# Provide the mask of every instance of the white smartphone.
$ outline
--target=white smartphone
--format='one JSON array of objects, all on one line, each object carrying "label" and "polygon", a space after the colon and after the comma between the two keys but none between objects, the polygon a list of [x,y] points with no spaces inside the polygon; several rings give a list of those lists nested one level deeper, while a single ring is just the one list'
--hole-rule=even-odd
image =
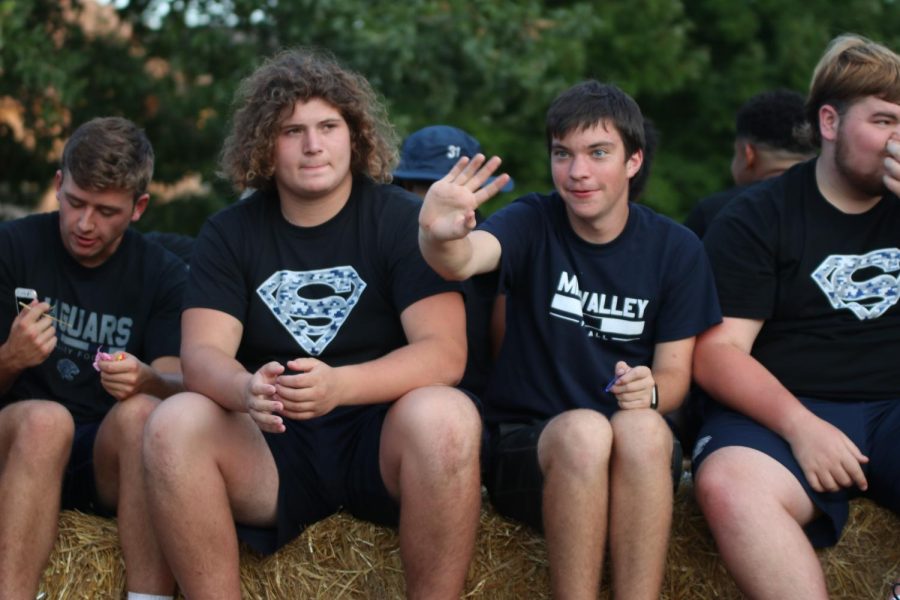
[{"label": "white smartphone", "polygon": [[15,288],[14,295],[15,293],[16,309],[18,314],[23,304],[27,306],[34,300],[38,298],[37,293],[34,289],[26,288]]}]

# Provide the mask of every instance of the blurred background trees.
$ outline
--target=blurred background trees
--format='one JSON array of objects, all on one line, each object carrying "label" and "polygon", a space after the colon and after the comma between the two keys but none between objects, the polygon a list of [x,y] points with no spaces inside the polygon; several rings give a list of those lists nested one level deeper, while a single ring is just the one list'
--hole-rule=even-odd
[{"label": "blurred background trees", "polygon": [[155,206],[140,223],[146,227],[194,234],[207,214],[233,200],[233,191],[216,176],[216,161],[229,119],[232,95],[239,80],[277,49],[301,44],[327,47],[345,64],[363,73],[384,97],[401,137],[427,124],[446,123],[471,131],[489,152],[500,154],[517,183],[516,191],[494,200],[489,211],[526,192],[550,189],[543,126],[544,111],[554,96],[571,84],[588,77],[614,82],[634,96],[662,135],[645,202],[679,220],[700,197],[729,185],[734,110],[750,95],[768,88],[786,87],[805,92],[813,66],[830,38],[851,30],[900,50],[900,0],[804,0],[592,0],[404,0],[105,0],[0,0],[0,203],[29,210],[56,206],[49,188],[64,138],[80,123],[95,116],[117,114],[133,119],[146,129],[157,151]]}]

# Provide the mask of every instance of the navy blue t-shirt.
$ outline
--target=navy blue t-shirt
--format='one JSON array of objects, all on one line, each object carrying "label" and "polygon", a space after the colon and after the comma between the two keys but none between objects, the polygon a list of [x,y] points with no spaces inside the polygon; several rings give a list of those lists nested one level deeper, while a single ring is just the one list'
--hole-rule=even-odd
[{"label": "navy blue t-shirt", "polygon": [[193,252],[185,308],[209,308],[232,315],[243,324],[243,335],[235,358],[251,373],[269,361],[285,362],[300,357],[314,357],[334,367],[374,360],[408,343],[399,317],[403,310],[419,300],[443,292],[460,290],[458,284],[444,281],[426,265],[417,245],[419,199],[396,186],[376,184],[367,178],[356,177],[347,204],[331,220],[314,227],[297,227],[284,220],[276,193],[260,191],[212,216],[202,228]]},{"label": "navy blue t-shirt", "polygon": [[128,229],[115,253],[100,266],[89,268],[80,265],[65,249],[60,238],[59,213],[53,212],[0,224],[0,339],[6,340],[16,314],[15,287],[35,288],[38,298],[54,306],[50,314],[66,324],[56,323],[58,345],[42,364],[24,371],[6,395],[7,399],[50,399],[58,401],[69,409],[77,423],[97,421],[114,405],[115,399],[102,388],[99,375],[91,366],[99,345],[107,352],[127,351],[148,364],[159,357],[179,355],[181,302],[188,268],[180,259],[157,244],[148,241],[136,230]]},{"label": "navy blue t-shirt", "polygon": [[480,227],[494,235],[501,243],[501,290],[507,294],[507,322],[503,344],[484,399],[488,423],[538,421],[575,408],[593,408],[610,416],[618,407],[613,394],[602,391],[614,372],[616,362],[622,360],[632,366],[651,365],[656,344],[694,336],[721,320],[711,271],[701,243],[691,231],[641,205],[629,204],[629,216],[624,231],[609,244],[592,244],[580,238],[571,228],[562,199],[556,192],[549,195],[528,194],[492,216]]},{"label": "navy blue t-shirt", "polygon": [[827,202],[817,187],[814,160],[796,165],[778,177],[758,184],[734,200],[716,219],[703,239],[715,274],[725,316],[765,321],[751,352],[794,395],[837,400],[857,399],[872,400],[900,398],[900,373],[896,358],[900,352],[900,283],[900,199],[888,193],[872,208],[863,214],[845,214]]}]

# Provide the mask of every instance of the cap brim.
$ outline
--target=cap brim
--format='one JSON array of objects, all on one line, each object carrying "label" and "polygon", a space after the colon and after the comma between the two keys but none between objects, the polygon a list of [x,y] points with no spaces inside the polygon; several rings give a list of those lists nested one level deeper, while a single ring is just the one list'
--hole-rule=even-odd
[{"label": "cap brim", "polygon": [[[442,178],[445,174],[436,174],[430,171],[404,170],[398,170],[393,173],[393,179],[432,182]],[[501,189],[502,192],[509,192],[513,190],[515,186],[514,180],[510,177],[507,183]],[[494,181],[497,177],[490,177],[486,183]]]}]

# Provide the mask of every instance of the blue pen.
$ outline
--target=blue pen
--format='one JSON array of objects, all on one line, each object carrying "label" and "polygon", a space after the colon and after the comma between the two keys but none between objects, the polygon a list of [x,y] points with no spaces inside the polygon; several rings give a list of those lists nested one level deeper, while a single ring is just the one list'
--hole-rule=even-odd
[{"label": "blue pen", "polygon": [[604,392],[608,393],[617,384],[620,377],[615,375],[613,377],[604,388]]}]

